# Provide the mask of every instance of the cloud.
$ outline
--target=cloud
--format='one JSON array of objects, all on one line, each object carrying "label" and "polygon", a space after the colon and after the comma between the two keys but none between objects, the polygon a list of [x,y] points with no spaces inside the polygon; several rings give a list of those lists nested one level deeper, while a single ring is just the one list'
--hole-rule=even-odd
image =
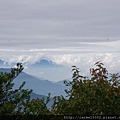
[{"label": "cloud", "polygon": [[[55,49],[38,49],[22,50],[22,52],[18,50],[17,51],[13,50],[10,53],[9,49],[5,51],[4,50],[0,51],[1,58],[6,62],[12,63],[21,62],[23,63],[25,70],[24,68],[25,73],[26,71],[33,74],[35,72],[35,74],[38,74],[38,72],[36,73],[37,70],[34,70],[33,69],[31,70],[29,68],[30,65],[35,63],[42,59],[45,59],[50,60],[56,63],[56,64],[63,65],[70,69],[72,69],[71,66],[76,65],[80,70],[82,75],[88,76],[90,75],[89,70],[90,68],[94,67],[95,62],[99,61],[103,62],[106,68],[108,69],[109,73],[117,73],[119,72],[120,60],[119,52],[109,52],[109,51],[104,53],[102,49],[101,53],[100,51],[96,51],[91,52],[88,48],[85,53],[85,48],[83,47],[84,49],[73,48]],[[66,75],[65,73],[64,75],[59,73],[58,75],[54,76],[55,77],[54,80],[66,79]],[[40,72],[38,76],[42,76],[43,77],[47,76],[44,72],[44,74],[41,73],[44,71],[38,70]],[[72,73],[69,70],[69,74],[67,74],[67,78],[71,78]],[[52,77],[48,76],[47,80],[49,77],[52,81],[53,80]],[[99,48],[95,47],[94,50],[95,50]],[[32,70],[35,71],[33,73],[32,71]],[[57,78],[58,76],[58,79]]]},{"label": "cloud", "polygon": [[[27,40],[26,43],[25,41],[26,45],[22,45],[19,46],[20,43],[16,41],[15,40],[14,45],[16,47],[9,46],[5,46],[1,47],[0,52],[0,58],[1,58],[10,63],[15,62],[21,62],[21,61],[25,62],[34,63],[38,61],[43,58],[48,59],[50,59],[58,63],[63,64],[72,64],[72,63],[76,64],[80,62],[81,60],[81,64],[83,64],[90,61],[94,61],[96,62],[98,58],[104,60],[106,63],[108,57],[108,61],[113,60],[114,62],[114,56],[118,61],[119,57],[120,46],[120,41],[110,42],[99,42],[101,43],[95,42],[71,42],[69,43],[65,42],[61,43],[61,42],[56,43],[59,47],[54,46],[55,44],[51,44],[51,46],[53,45],[53,47],[49,48],[51,47],[43,47],[43,45],[40,45],[39,42],[33,43],[32,40],[30,44]],[[108,54],[112,55],[110,59],[110,57]],[[2,45],[5,42],[1,42]],[[29,43],[27,47],[26,48],[27,43]],[[63,45],[64,43],[64,47]],[[22,48],[20,47],[22,46]]]},{"label": "cloud", "polygon": [[[80,67],[81,71],[86,72],[89,68],[93,67],[95,62],[99,61],[99,60],[105,64],[108,69],[110,69],[111,72],[119,72],[119,67],[118,67],[120,64],[120,58],[119,53],[83,53],[79,54],[59,54],[57,55],[53,54],[55,55],[44,54],[40,54],[34,55],[36,54],[22,55],[14,55],[8,59],[6,59],[6,61],[8,61],[10,63],[16,62],[20,62],[32,64],[39,61],[40,59],[44,59],[51,60],[56,63],[59,64],[65,65],[66,66],[70,68],[71,68],[72,65],[76,65],[76,66]],[[5,58],[3,59],[5,60]]]},{"label": "cloud", "polygon": [[[68,37],[68,43],[70,37],[74,40],[78,37],[88,37],[87,43],[89,41],[91,37],[104,37],[104,39],[108,38],[109,37],[120,37],[119,34],[119,28],[120,24],[119,22],[120,18],[118,14],[120,10],[119,6],[120,2],[115,0],[114,2],[111,0],[99,1],[93,0],[85,1],[81,0],[71,1],[73,0],[66,1],[62,0],[58,2],[58,1],[53,0],[49,2],[49,0],[44,1],[40,0],[34,0],[36,1],[30,0],[26,0],[22,1],[10,0],[12,1],[6,0],[7,1],[0,0],[0,26],[1,30],[0,37],[1,40],[8,40],[8,39],[12,40],[23,41],[22,43],[23,43],[28,40],[29,41],[34,41],[35,38],[39,41],[46,41],[43,43],[51,43],[51,41],[55,42],[56,41],[62,41],[58,39],[62,37],[62,40],[65,41],[64,37]],[[91,41],[103,41],[101,42],[105,41],[100,39],[95,39]],[[47,38],[42,40],[41,36],[47,36]],[[55,40],[51,40],[51,37],[55,37]],[[37,38],[35,37],[38,36]]]},{"label": "cloud", "polygon": [[111,54],[113,53],[101,53],[97,54],[93,53],[90,53],[86,54],[80,54],[82,55],[78,54],[74,55],[69,54],[69,55],[58,56],[54,58],[53,56],[53,58],[55,62],[59,64],[63,64],[68,66],[71,67],[72,65],[76,65],[84,75],[89,74],[89,68],[95,67],[94,64],[98,61],[102,61],[100,62],[104,63],[105,67],[108,69],[109,73],[119,73],[119,71],[120,71],[118,66],[120,66],[120,58],[119,53],[113,54],[115,53]]},{"label": "cloud", "polygon": [[0,0],[0,58],[1,58],[10,63],[15,62],[25,62],[34,63],[38,61],[43,58],[49,59],[59,64],[62,64],[67,66],[76,65],[80,66],[84,71],[93,65],[96,61],[100,60],[104,62],[107,67],[112,71],[119,71],[118,67],[120,64],[119,58],[120,46],[120,18],[119,14],[120,9],[119,4],[120,6],[120,1],[116,0],[106,0],[102,1],[94,0],[74,0],[76,1],[71,0],[67,1],[68,0],[62,0],[58,1],[54,0],[48,1],[50,0],[23,0],[19,1],[13,0]]}]

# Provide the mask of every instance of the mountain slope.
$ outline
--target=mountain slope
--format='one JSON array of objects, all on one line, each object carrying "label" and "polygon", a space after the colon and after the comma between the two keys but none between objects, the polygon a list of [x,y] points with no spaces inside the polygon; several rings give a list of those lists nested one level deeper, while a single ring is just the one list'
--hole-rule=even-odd
[{"label": "mountain slope", "polygon": [[38,94],[46,95],[47,97],[48,93],[51,93],[51,96],[62,95],[60,94],[65,95],[64,88],[65,90],[65,87],[61,85],[58,85],[47,80],[41,80],[36,77],[35,77],[31,75],[25,74],[27,73],[22,72],[14,81],[15,85],[15,87],[17,87],[24,81],[26,81],[26,83],[24,87],[25,88],[29,89],[33,89],[33,93],[34,92]]},{"label": "mountain slope", "polygon": [[[33,67],[48,67],[46,68],[51,67],[57,67],[58,65],[53,62],[49,60],[43,59],[41,59],[41,60],[31,65]],[[60,66],[60,65],[59,64],[59,66]]]},{"label": "mountain slope", "polygon": [[47,79],[51,81],[57,81],[63,79],[69,78],[71,73],[71,70],[65,66],[57,64],[49,60],[43,59],[41,59],[41,60],[33,64],[27,64],[27,67],[24,71],[29,74],[40,77]]},{"label": "mountain slope", "polygon": [[54,82],[58,85],[60,85],[64,86],[65,85],[64,82],[65,81],[69,82],[71,80],[66,79],[64,80],[60,80],[62,81]]},{"label": "mountain slope", "polygon": [[[62,65],[57,64],[50,60],[45,59],[41,59],[37,62],[33,63],[28,63],[30,62],[23,63],[24,67],[25,74],[26,73],[27,73],[31,75],[47,79],[51,81],[58,81],[63,79],[70,78],[71,72],[70,68],[67,67]],[[0,67],[3,68],[10,68],[16,65],[16,63],[12,63],[10,64],[0,59]]]},{"label": "mountain slope", "polygon": [[[15,89],[19,87],[22,83],[23,82],[25,81],[26,83],[24,87],[24,89],[32,89],[34,93],[35,93],[47,96],[49,92],[50,94],[51,92],[51,97],[61,95],[65,96],[66,94],[64,90],[66,89],[66,86],[57,84],[47,80],[42,80],[36,77],[25,73],[26,72],[21,72],[17,78],[15,78],[13,82],[14,82],[14,86],[13,88]],[[9,72],[10,70],[11,69],[7,69],[1,68],[0,71],[6,72],[4,71]]]}]

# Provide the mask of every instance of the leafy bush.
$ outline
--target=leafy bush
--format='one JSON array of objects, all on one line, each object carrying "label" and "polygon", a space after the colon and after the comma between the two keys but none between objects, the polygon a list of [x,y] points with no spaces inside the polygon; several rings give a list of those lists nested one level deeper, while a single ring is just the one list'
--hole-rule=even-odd
[{"label": "leafy bush", "polygon": [[44,99],[39,99],[31,100],[30,102],[30,92],[31,94],[32,90],[23,89],[23,87],[25,84],[25,82],[22,83],[18,89],[13,90],[13,85],[14,85],[13,81],[22,71],[24,69],[21,63],[17,63],[17,66],[15,68],[11,68],[11,72],[10,73],[4,72],[0,72],[0,115],[31,115],[45,114],[49,111],[46,106],[47,102],[49,102],[50,94],[47,99],[46,104],[44,103]]},{"label": "leafy bush", "polygon": [[7,114],[5,115],[20,114],[24,114],[25,112],[26,101],[27,102],[29,102],[30,98],[30,92],[31,94],[32,90],[26,90],[22,89],[25,83],[24,81],[21,86],[17,89],[13,90],[13,84],[14,86],[13,80],[20,74],[23,69],[23,67],[21,63],[17,63],[16,67],[15,68],[11,68],[11,72],[10,73],[4,72],[0,72],[0,114],[4,115]]},{"label": "leafy bush", "polygon": [[66,82],[65,80],[65,85],[67,86],[71,86],[71,88],[70,90],[66,90],[67,96],[68,94],[68,99],[67,99],[62,96],[58,96],[54,97],[55,102],[54,100],[53,110],[54,114],[60,115],[58,114],[69,115],[120,115],[120,86],[119,81],[120,76],[117,75],[119,74],[111,74],[109,78],[108,75],[108,71],[104,67],[103,63],[99,62],[95,63],[95,64],[97,68],[95,70],[94,68],[90,69],[90,72],[92,77],[89,79],[88,77],[80,75],[79,72],[79,68],[75,67],[77,66],[72,66],[73,76],[73,81],[71,82]]}]

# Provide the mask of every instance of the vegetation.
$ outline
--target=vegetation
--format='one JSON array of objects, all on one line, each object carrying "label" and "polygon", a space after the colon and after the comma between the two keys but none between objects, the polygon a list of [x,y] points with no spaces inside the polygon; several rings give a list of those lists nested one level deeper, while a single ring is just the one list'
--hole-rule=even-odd
[{"label": "vegetation", "polygon": [[16,67],[17,68],[12,68],[10,73],[4,72],[0,72],[0,114],[12,115],[13,114],[24,114],[25,112],[26,107],[26,103],[30,101],[30,94],[32,90],[26,90],[22,89],[25,83],[24,81],[21,86],[17,89],[13,90],[13,84],[14,86],[13,80],[20,74],[23,69],[23,68],[22,64],[18,63]]},{"label": "vegetation", "polygon": [[87,79],[89,78],[85,76],[81,76],[79,73],[79,69],[75,66],[71,66],[73,67],[72,72],[73,70],[73,81],[71,82],[65,82],[66,86],[71,86],[71,88],[70,90],[66,90],[67,96],[68,94],[68,99],[66,99],[62,96],[55,97],[55,101],[53,107],[54,112],[55,110],[55,114],[72,115],[120,115],[120,83],[118,74],[111,74],[109,78],[108,76],[108,72],[105,67],[104,69],[103,63],[98,62],[94,64],[98,67],[95,70],[94,68],[90,69],[91,77],[92,75],[91,79]]},{"label": "vegetation", "polygon": [[21,63],[17,64],[16,68],[12,68],[10,73],[2,72],[0,72],[0,115],[120,115],[120,82],[119,78],[120,78],[119,74],[108,74],[107,70],[101,62],[97,62],[96,64],[95,62],[96,68],[94,68],[90,69],[91,77],[92,78],[89,78],[85,76],[80,75],[79,68],[75,67],[77,66],[72,66],[73,75],[72,79],[74,79],[70,82],[64,82],[66,86],[70,86],[70,89],[66,90],[65,90],[67,94],[67,98],[63,97],[62,95],[60,96],[56,96],[52,99],[54,99],[54,103],[51,110],[46,107],[47,104],[50,100],[50,93],[47,98],[46,102],[42,99],[34,99],[30,101],[30,94],[33,90],[27,90],[23,89],[25,82],[17,89],[13,90],[13,84],[14,86],[13,80],[20,74],[23,69],[23,67]]}]

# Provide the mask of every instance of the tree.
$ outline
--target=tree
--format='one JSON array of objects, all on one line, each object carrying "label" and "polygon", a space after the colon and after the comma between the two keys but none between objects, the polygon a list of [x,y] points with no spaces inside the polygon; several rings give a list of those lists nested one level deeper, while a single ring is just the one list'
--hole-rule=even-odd
[{"label": "tree", "polygon": [[26,111],[26,103],[30,101],[30,93],[33,91],[31,90],[27,90],[23,89],[23,87],[25,84],[25,82],[23,82],[21,86],[17,89],[13,90],[13,85],[14,85],[13,81],[22,71],[24,69],[21,63],[17,63],[16,67],[15,68],[11,68],[11,72],[10,73],[4,72],[0,72],[0,114],[3,115],[7,115],[24,114]]},{"label": "tree", "polygon": [[109,78],[108,76],[108,72],[105,67],[104,69],[104,64],[99,61],[100,62],[98,62],[94,64],[98,67],[96,69],[92,68],[90,71],[92,77],[89,79],[88,77],[80,75],[79,72],[79,68],[75,67],[77,66],[71,66],[73,67],[72,72],[73,70],[73,81],[69,82],[64,82],[66,86],[70,86],[71,88],[72,89],[66,90],[65,90],[68,96],[68,98],[67,99],[62,96],[58,96],[54,97],[54,103],[52,107],[53,109],[53,113],[57,115],[120,115],[120,83],[119,85],[120,78],[119,74],[111,74]]},{"label": "tree", "polygon": [[50,100],[50,93],[49,93],[47,98],[45,102],[45,99],[44,98],[40,99],[39,98],[35,99],[33,99],[29,102],[27,103],[26,108],[26,114],[29,115],[50,115],[51,113],[49,109],[47,108],[47,104]]},{"label": "tree", "polygon": [[[50,95],[49,93],[45,102],[44,98],[40,99],[39,98],[30,100],[30,95],[32,91],[33,90],[23,89],[25,82],[22,83],[18,89],[13,90],[14,82],[14,80],[23,70],[24,69],[22,64],[21,63],[17,63],[16,67],[12,68],[11,67],[11,72],[0,72],[0,118],[2,118],[4,117],[4,120],[5,120],[6,117],[7,120],[9,119],[13,119],[13,117],[15,117],[15,119],[25,120],[28,119],[32,119],[28,116],[31,115],[35,115],[31,118],[34,119],[38,116],[36,115],[46,115],[50,114],[50,112],[48,108],[47,109],[47,104],[50,100]],[[14,115],[19,115],[21,116],[12,116]],[[5,115],[2,117],[1,115],[2,115]]]}]

